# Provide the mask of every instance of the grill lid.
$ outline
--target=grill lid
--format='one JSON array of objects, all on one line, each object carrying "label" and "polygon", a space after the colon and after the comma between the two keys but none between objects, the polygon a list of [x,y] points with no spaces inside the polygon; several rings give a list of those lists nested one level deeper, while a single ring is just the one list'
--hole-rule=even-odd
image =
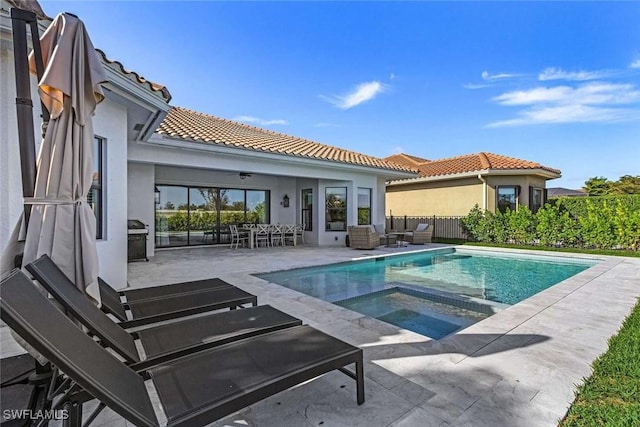
[{"label": "grill lid", "polygon": [[139,220],[134,219],[130,219],[129,221],[128,219],[128,229],[146,229],[146,225],[142,222]]}]

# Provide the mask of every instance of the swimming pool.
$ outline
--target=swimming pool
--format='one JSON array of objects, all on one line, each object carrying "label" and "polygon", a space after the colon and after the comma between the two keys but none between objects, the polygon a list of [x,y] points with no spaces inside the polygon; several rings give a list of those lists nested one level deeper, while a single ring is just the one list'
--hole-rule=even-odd
[{"label": "swimming pool", "polygon": [[[483,317],[467,313],[448,313],[440,307],[434,307],[434,302],[488,315],[500,308],[517,303],[596,264],[598,260],[537,255],[529,255],[447,248],[441,250],[416,252],[329,265],[259,274],[260,278],[339,305],[399,326],[430,321],[425,316],[455,324],[466,327],[469,319],[477,321]],[[410,303],[411,308],[397,306],[380,292],[389,290],[412,291],[411,298],[418,300]],[[405,328],[420,333],[419,328]],[[406,319],[413,316],[413,320],[407,324]],[[452,321],[453,317],[459,317],[458,321]],[[394,323],[395,318],[404,318]]]}]

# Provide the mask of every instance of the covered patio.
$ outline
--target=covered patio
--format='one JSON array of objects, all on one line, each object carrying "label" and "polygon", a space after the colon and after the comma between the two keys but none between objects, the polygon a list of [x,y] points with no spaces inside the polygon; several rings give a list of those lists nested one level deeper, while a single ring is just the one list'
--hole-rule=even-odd
[{"label": "covered patio", "polygon": [[[128,264],[129,284],[134,288],[216,276],[259,296],[259,304],[270,304],[331,335],[364,349],[367,401],[360,407],[354,402],[354,383],[339,373],[331,373],[257,403],[214,424],[218,426],[244,425],[255,426],[295,425],[304,426],[330,425],[347,426],[403,426],[482,425],[555,426],[573,400],[574,385],[590,374],[590,363],[607,348],[607,339],[615,333],[637,300],[639,259],[606,257],[597,265],[561,283],[458,333],[436,341],[257,278],[251,274],[348,260],[405,251],[432,249],[440,246],[391,248],[381,247],[372,251],[361,251],[340,247],[326,248],[306,246],[273,248],[268,251],[253,251],[248,259],[247,252],[217,247],[207,247],[159,251],[149,263],[137,262]],[[118,415],[108,411],[100,415],[100,425],[127,425]],[[11,349],[6,327],[2,327],[2,356]]]}]

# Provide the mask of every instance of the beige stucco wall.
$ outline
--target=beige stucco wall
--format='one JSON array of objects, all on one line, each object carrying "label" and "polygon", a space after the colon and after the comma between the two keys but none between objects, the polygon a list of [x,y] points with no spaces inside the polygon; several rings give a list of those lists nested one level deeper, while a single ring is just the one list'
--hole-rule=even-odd
[{"label": "beige stucco wall", "polygon": [[[403,216],[465,216],[476,204],[483,208],[483,183],[476,177],[443,181],[421,183],[387,187],[386,198],[386,215]],[[496,207],[496,188],[500,186],[512,185],[521,187],[518,201],[519,205],[528,205],[529,197],[529,186],[537,188],[545,188],[547,182],[543,177],[522,175],[489,175],[485,177],[487,184],[487,196],[486,209],[495,213]]]},{"label": "beige stucco wall", "polygon": [[395,216],[401,216],[405,215],[412,216],[460,216],[467,215],[472,207],[476,204],[482,205],[482,183],[476,178],[438,182],[433,182],[414,185],[387,187],[386,199],[387,215],[391,213]]}]

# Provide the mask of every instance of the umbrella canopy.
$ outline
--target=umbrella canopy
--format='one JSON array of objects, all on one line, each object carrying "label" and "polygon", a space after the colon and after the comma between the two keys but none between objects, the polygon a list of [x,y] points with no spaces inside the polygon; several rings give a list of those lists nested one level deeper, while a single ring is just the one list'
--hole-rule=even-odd
[{"label": "umbrella canopy", "polygon": [[[91,188],[93,168],[93,135],[92,117],[97,105],[104,97],[100,85],[107,80],[102,65],[82,22],[71,14],[59,14],[41,37],[42,56],[45,68],[43,76],[39,83],[39,91],[42,102],[50,113],[50,121],[39,153],[34,198],[24,202],[33,204],[25,241],[23,265],[47,253],[77,286],[99,303],[99,294],[97,286],[98,264],[96,248],[96,223],[94,213],[87,202],[87,196]],[[30,57],[30,70],[35,71],[34,57]]]}]

